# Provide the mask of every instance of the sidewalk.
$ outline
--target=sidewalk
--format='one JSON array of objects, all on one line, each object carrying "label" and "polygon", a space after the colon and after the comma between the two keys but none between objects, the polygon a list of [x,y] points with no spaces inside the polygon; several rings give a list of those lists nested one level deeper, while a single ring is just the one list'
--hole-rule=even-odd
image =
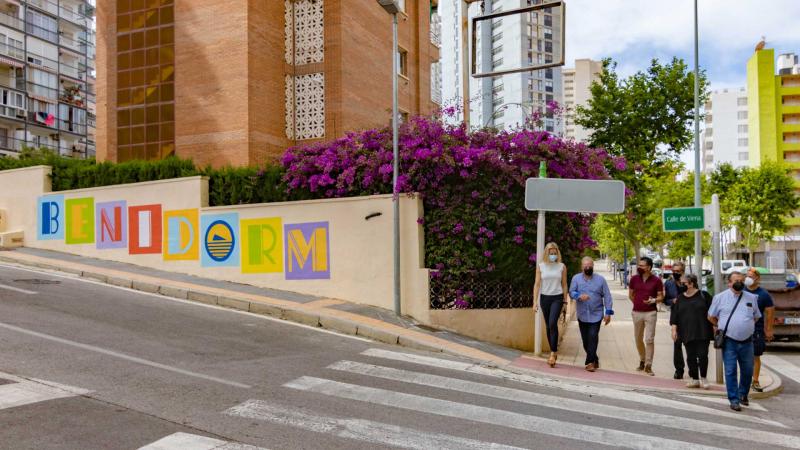
[{"label": "sidewalk", "polygon": [[[673,380],[675,369],[673,365],[673,344],[669,322],[669,312],[659,312],[656,331],[653,369],[655,376],[649,376],[635,370],[639,362],[639,357],[634,341],[633,323],[631,318],[632,304],[628,299],[626,289],[620,284],[619,279],[613,281],[611,272],[606,271],[605,263],[598,261],[595,271],[607,279],[614,301],[614,315],[610,324],[601,328],[598,352],[602,368],[596,373],[603,381],[628,383],[628,377],[651,379],[646,383],[660,387],[676,389],[684,389],[688,379],[688,366],[684,372],[684,380]],[[559,348],[559,363],[574,366],[567,368],[565,372],[583,371],[585,355],[578,329],[577,320],[573,318]],[[689,391],[700,394],[705,393],[724,392],[724,385],[713,384],[716,379],[716,351],[712,346],[709,350],[708,378],[712,385],[710,390],[693,389]],[[762,365],[760,381],[765,389],[765,393],[753,393],[754,397],[770,394],[780,388],[780,379]],[[615,374],[606,374],[613,370]]]},{"label": "sidewalk", "polygon": [[[530,373],[584,382],[616,384],[627,389],[640,390],[682,391],[686,393],[724,395],[724,390],[720,385],[709,391],[685,388],[685,382],[671,379],[672,347],[667,324],[659,324],[656,352],[656,377],[645,376],[632,370],[638,360],[633,344],[629,302],[624,291],[610,281],[617,314],[611,324],[601,330],[600,356],[602,369],[592,374],[583,370],[583,352],[576,322],[570,323],[559,352],[559,365],[552,370],[543,359],[524,354],[519,351],[420,325],[408,318],[398,318],[391,311],[344,301],[203,278],[128,264],[30,248],[21,248],[9,251],[0,251],[0,262],[66,273],[113,285],[166,296],[262,314],[285,320],[359,336],[385,343],[468,358],[486,366],[502,368],[516,373]],[[781,388],[780,379],[762,368],[762,385],[768,386],[763,394],[753,393],[753,399],[776,394]],[[708,378],[713,379],[713,370],[710,366]]]}]

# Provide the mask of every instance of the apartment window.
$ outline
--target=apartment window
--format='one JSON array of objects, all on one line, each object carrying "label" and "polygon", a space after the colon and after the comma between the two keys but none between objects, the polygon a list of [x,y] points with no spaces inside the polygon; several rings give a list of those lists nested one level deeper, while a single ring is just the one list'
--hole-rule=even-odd
[{"label": "apartment window", "polygon": [[408,77],[408,52],[404,49],[400,48],[398,53],[399,63],[399,73],[403,76]]},{"label": "apartment window", "polygon": [[545,28],[544,31],[544,38],[547,39],[552,39],[552,29],[550,28]]},{"label": "apartment window", "polygon": [[552,53],[553,49],[552,42],[553,41],[547,40],[545,42],[545,52],[548,53]]},{"label": "apartment window", "polygon": [[747,152],[739,152],[738,155],[738,159],[741,161],[745,161],[749,159],[749,153]]},{"label": "apartment window", "polygon": [[747,97],[740,97],[738,98],[737,99],[737,105],[740,106],[746,106],[747,104]]},{"label": "apartment window", "polygon": [[548,92],[553,92],[553,82],[549,80],[548,80],[544,82],[545,86],[545,91]]},{"label": "apartment window", "polygon": [[742,120],[744,120],[748,118],[748,112],[746,111],[738,111],[737,115],[737,119]]},{"label": "apartment window", "polygon": [[542,40],[537,40],[537,51],[540,52],[542,51]]},{"label": "apartment window", "polygon": [[547,27],[552,27],[553,22],[552,17],[552,15],[549,15],[545,14],[544,17],[544,25]]},{"label": "apartment window", "polygon": [[499,46],[493,48],[492,51],[492,55],[496,55],[502,52],[503,48],[503,45],[499,45]]},{"label": "apartment window", "polygon": [[498,33],[493,35],[492,38],[492,42],[495,43],[499,42],[502,40],[503,36],[503,32],[501,31]]},{"label": "apartment window", "polygon": [[504,89],[504,85],[502,84],[501,84],[494,86],[493,89],[492,88],[493,93],[499,93],[503,91]]},{"label": "apartment window", "polygon": [[503,109],[499,110],[497,110],[493,115],[494,119],[498,119],[503,117],[505,113],[505,110]]},{"label": "apartment window", "polygon": [[713,148],[713,141],[706,141],[705,144],[705,149],[708,150],[712,150]]},{"label": "apartment window", "polygon": [[58,90],[57,92],[58,83],[56,75],[52,73],[28,67],[28,91],[36,95],[52,99],[54,101],[58,99]]},{"label": "apartment window", "polygon": [[10,106],[22,109],[25,109],[25,96],[21,93],[8,90],[4,89],[0,89],[0,102],[2,102],[2,105]]},{"label": "apartment window", "polygon": [[713,128],[706,128],[704,131],[706,137],[712,137],[713,135]]},{"label": "apartment window", "polygon": [[548,79],[553,79],[553,72],[552,68],[547,68],[549,69],[545,69],[545,78]]},{"label": "apartment window", "polygon": [[499,68],[503,63],[503,58],[499,58],[495,60],[493,60],[492,65],[493,70]]},{"label": "apartment window", "polygon": [[552,55],[548,54],[546,55],[544,55],[544,62],[547,63],[551,63],[553,62],[553,58]]},{"label": "apartment window", "polygon": [[739,138],[738,141],[738,146],[740,147],[744,147],[748,146],[748,138]]},{"label": "apartment window", "polygon": [[746,124],[739,124],[737,128],[738,133],[748,133],[748,125]]},{"label": "apartment window", "polygon": [[56,19],[39,13],[39,12],[28,9],[26,17],[27,21],[26,28],[27,32],[39,37],[58,44],[58,25]]}]

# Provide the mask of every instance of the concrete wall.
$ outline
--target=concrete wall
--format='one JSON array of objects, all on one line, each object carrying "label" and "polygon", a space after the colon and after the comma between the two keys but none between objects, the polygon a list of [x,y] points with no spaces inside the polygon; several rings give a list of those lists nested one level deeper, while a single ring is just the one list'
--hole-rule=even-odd
[{"label": "concrete wall", "polygon": [[[390,195],[237,206],[208,207],[208,180],[202,176],[50,193],[49,167],[34,167],[0,172],[0,208],[8,211],[8,231],[22,230],[25,234],[25,246],[94,257],[205,277],[340,299],[393,309],[392,221],[392,199]],[[428,320],[428,272],[423,267],[423,232],[417,220],[423,213],[420,199],[401,197],[401,215],[403,312],[423,322]],[[154,205],[157,209],[142,213],[136,211],[141,205]],[[227,231],[233,231],[233,239],[228,239]]]}]

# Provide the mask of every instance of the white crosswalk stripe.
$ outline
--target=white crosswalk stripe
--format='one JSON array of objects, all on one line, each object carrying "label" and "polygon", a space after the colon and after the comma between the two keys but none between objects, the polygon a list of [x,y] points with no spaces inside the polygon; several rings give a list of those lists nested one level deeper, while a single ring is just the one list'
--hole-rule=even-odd
[{"label": "white crosswalk stripe", "polygon": [[800,368],[785,359],[775,355],[766,354],[761,356],[761,361],[771,369],[778,372],[785,377],[797,383],[800,383]]},{"label": "white crosswalk stripe", "polygon": [[165,437],[155,442],[139,448],[139,450],[267,450],[260,447],[230,442],[209,437],[186,433],[178,432]]},{"label": "white crosswalk stripe", "polygon": [[442,416],[469,420],[477,422],[598,444],[637,449],[709,449],[714,447],[594,426],[570,423],[567,427],[562,421],[481,406],[363,386],[312,377],[304,376],[283,385],[297,390],[322,394],[329,396]]},{"label": "white crosswalk stripe", "polygon": [[374,444],[378,444],[404,448],[425,450],[429,449],[500,450],[518,450],[520,448],[435,433],[430,433],[383,423],[353,418],[337,418],[310,414],[298,409],[279,406],[258,400],[250,400],[226,411],[227,415],[260,420],[277,424],[286,425],[301,429]]},{"label": "white crosswalk stripe", "polygon": [[[726,406],[729,405],[729,400],[724,397],[711,396],[695,395],[681,395],[681,397],[713,403]],[[746,407],[747,409],[765,412],[768,410],[756,402],[750,401],[750,405]]]},{"label": "white crosswalk stripe", "polygon": [[562,389],[574,393],[585,394],[594,397],[601,397],[617,400],[622,400],[662,408],[674,409],[675,415],[688,411],[712,415],[760,424],[786,428],[786,426],[778,422],[698,405],[688,402],[683,402],[621,389],[598,386],[593,386],[567,381],[507,372],[475,364],[374,348],[363,351],[362,355],[395,361],[406,362],[430,367],[453,370],[506,379],[543,387]]},{"label": "white crosswalk stripe", "polygon": [[800,449],[800,440],[795,436],[791,436],[688,418],[636,410],[604,404],[543,394],[446,377],[349,361],[340,361],[329,366],[331,369],[408,383],[473,394],[545,407],[645,424],[657,424],[663,427],[692,432],[724,436],[761,443]]},{"label": "white crosswalk stripe", "polygon": [[73,397],[89,393],[90,391],[78,388],[40,380],[31,380],[0,372],[0,379],[11,381],[11,383],[0,385],[0,410],[10,408],[46,401]]}]

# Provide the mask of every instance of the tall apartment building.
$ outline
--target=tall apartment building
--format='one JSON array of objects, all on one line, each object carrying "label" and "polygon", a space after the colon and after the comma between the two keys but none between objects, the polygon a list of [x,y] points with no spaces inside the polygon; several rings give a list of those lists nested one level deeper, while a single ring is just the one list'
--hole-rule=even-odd
[{"label": "tall apartment building", "polygon": [[564,138],[585,142],[590,138],[591,131],[574,123],[577,106],[587,106],[591,96],[591,82],[598,81],[603,70],[602,62],[589,59],[577,59],[573,68],[562,69],[563,86],[562,91],[562,105],[564,109]]},{"label": "tall apartment building", "polygon": [[[373,0],[109,0],[98,4],[98,159],[115,161],[162,158],[171,155],[194,159],[198,164],[237,165],[255,164],[281,156],[288,146],[343,136],[348,131],[387,125],[391,120],[392,84],[392,18]],[[402,116],[430,113],[434,107],[431,98],[431,71],[440,51],[432,40],[430,28],[432,9],[431,1],[400,1],[403,11],[399,16],[399,104]]]},{"label": "tall apartment building", "polygon": [[705,124],[701,136],[701,156],[702,170],[708,174],[721,164],[728,163],[737,168],[749,166],[749,135],[748,98],[745,87],[736,89],[725,89],[712,91],[704,107],[705,117]]},{"label": "tall apartment building", "polygon": [[88,127],[94,120],[90,111],[94,103],[93,77],[95,50],[92,26],[95,7],[83,0],[0,0],[0,126],[0,156],[16,155],[25,148],[44,148],[64,155],[78,157],[91,156],[94,152],[93,130]]},{"label": "tall apartment building", "polygon": [[[470,40],[464,35],[466,28],[463,23],[463,2],[459,0],[439,0],[442,28],[442,40],[441,59],[443,101],[445,105],[453,104],[462,105],[464,96],[464,82],[469,84],[469,120],[472,127],[494,126],[500,128],[523,125],[534,111],[539,111],[544,118],[544,129],[561,134],[563,130],[560,122],[546,112],[546,103],[561,100],[561,68],[553,68],[480,79],[472,78],[463,66],[463,43]],[[548,9],[522,15],[513,15],[495,19],[480,28],[477,38],[476,59],[485,63],[483,70],[496,70],[522,67],[553,62],[561,48],[560,35],[561,17],[558,9]],[[500,12],[540,3],[542,0],[483,0],[484,11]],[[466,15],[469,19],[482,14],[479,2],[471,4]]]}]

